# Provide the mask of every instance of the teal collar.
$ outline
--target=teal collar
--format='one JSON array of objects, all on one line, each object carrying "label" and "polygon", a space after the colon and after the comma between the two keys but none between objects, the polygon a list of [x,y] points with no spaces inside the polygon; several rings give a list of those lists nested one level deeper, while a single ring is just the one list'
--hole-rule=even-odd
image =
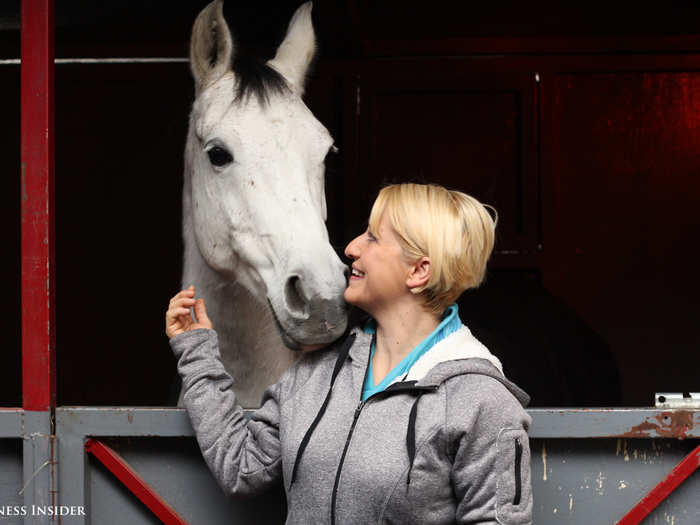
[{"label": "teal collar", "polygon": [[[375,349],[374,338],[371,347],[367,375],[365,380],[362,399],[365,400],[374,394],[384,390],[399,377],[406,375],[414,363],[433,346],[460,328],[462,323],[459,317],[457,304],[451,304],[443,315],[440,323],[433,332],[429,335],[396,365],[379,384],[375,385],[372,366],[372,360]],[[376,323],[375,319],[370,319],[363,328],[364,333],[376,334]]]}]

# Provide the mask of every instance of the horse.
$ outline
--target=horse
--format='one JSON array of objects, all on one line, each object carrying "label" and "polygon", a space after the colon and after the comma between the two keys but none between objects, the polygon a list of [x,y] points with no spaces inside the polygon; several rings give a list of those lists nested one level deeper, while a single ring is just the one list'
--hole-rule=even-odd
[{"label": "horse", "polygon": [[348,271],[330,244],[325,222],[327,215],[324,184],[326,154],[336,149],[330,134],[302,101],[305,77],[315,52],[315,37],[311,17],[311,1],[297,8],[274,58],[264,63],[237,55],[229,27],[223,16],[223,0],[214,0],[199,13],[193,25],[190,46],[190,64],[196,90],[186,139],[183,193],[183,287],[195,284],[197,296],[204,298],[207,311],[218,333],[222,364],[231,375],[239,402],[246,408],[259,405],[263,392],[297,359],[301,347],[323,345],[340,337],[347,327],[347,308],[343,298]]}]

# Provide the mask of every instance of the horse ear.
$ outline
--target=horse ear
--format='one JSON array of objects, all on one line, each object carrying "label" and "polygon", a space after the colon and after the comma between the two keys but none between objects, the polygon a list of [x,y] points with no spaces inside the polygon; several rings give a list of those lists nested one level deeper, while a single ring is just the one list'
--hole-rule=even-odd
[{"label": "horse ear", "polygon": [[233,51],[233,43],[230,31],[223,15],[223,0],[214,0],[203,9],[197,17],[193,27],[190,45],[190,65],[195,81],[197,91],[208,84],[216,80],[231,69],[231,62]]},{"label": "horse ear", "polygon": [[292,84],[296,91],[302,94],[304,89],[305,76],[315,53],[315,36],[311,17],[312,3],[309,1],[299,7],[294,14],[290,22],[285,38],[278,48],[275,57],[267,63],[278,71]]}]

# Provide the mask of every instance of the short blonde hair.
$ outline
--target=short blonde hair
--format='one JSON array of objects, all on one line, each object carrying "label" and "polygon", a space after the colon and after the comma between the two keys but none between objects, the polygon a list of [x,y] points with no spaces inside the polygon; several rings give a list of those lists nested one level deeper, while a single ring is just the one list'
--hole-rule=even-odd
[{"label": "short blonde hair", "polygon": [[[370,231],[377,232],[382,216],[386,215],[398,237],[407,259],[412,262],[424,256],[430,258],[430,276],[427,284],[412,291],[425,297],[425,308],[439,315],[467,289],[479,286],[484,279],[487,262],[493,250],[497,218],[492,218],[485,206],[476,199],[462,192],[447,190],[443,186],[405,183],[387,186],[381,190],[372,208],[369,221]],[[488,206],[493,212],[496,217],[496,210]]]}]

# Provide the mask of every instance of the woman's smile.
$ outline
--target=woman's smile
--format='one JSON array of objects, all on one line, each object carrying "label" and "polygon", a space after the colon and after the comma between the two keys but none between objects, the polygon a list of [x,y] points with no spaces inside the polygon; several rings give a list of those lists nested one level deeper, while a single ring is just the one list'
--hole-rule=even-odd
[{"label": "woman's smile", "polygon": [[351,279],[359,279],[363,278],[365,274],[359,270],[354,267],[352,267],[350,280]]}]

